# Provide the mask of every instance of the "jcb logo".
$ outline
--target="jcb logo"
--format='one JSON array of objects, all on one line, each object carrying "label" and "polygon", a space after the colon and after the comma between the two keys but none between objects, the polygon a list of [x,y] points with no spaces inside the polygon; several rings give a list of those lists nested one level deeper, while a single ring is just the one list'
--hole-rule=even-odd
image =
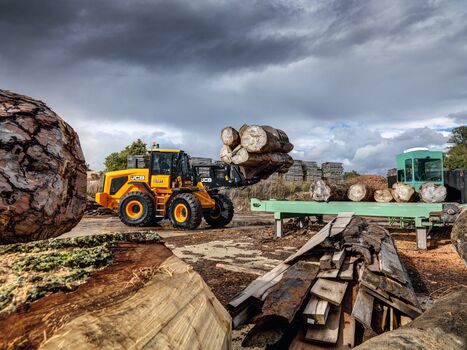
[{"label": "jcb logo", "polygon": [[145,180],[145,176],[143,175],[134,175],[129,178],[132,180],[140,181]]},{"label": "jcb logo", "polygon": [[212,182],[212,178],[210,178],[204,177],[206,178],[201,178],[201,182]]}]

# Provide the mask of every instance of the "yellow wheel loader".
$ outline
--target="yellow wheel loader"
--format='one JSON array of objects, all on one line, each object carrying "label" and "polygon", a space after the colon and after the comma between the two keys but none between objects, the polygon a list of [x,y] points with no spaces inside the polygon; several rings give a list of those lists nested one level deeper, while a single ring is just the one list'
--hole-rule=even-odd
[{"label": "yellow wheel loader", "polygon": [[[114,171],[106,173],[95,198],[97,203],[116,211],[121,221],[128,226],[152,226],[161,220],[168,219],[174,227],[184,229],[195,229],[200,225],[203,217],[209,226],[216,227],[222,227],[230,223],[233,217],[234,211],[232,202],[226,195],[219,193],[219,188],[226,187],[250,185],[259,181],[258,179],[250,180],[245,180],[238,167],[227,165],[214,165],[198,167],[191,167],[189,155],[182,150],[170,149],[161,149],[157,147],[150,150],[148,159],[143,168],[136,167],[118,171]],[[199,175],[199,168],[203,168],[203,177]]]}]

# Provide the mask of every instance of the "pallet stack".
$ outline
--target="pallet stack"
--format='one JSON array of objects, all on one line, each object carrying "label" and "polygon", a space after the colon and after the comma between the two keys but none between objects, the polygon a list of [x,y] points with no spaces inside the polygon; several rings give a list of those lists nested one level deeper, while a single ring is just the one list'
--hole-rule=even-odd
[{"label": "pallet stack", "polygon": [[303,161],[299,160],[295,160],[294,159],[293,164],[285,174],[283,174],[283,179],[286,181],[300,182],[303,181],[306,176],[306,168],[304,169],[303,165]]},{"label": "pallet stack", "polygon": [[242,292],[233,299],[227,306],[233,318],[233,327],[246,323],[256,323],[244,339],[243,346],[271,346],[283,349],[334,349],[351,348],[361,342],[364,329],[368,329],[366,334],[375,335],[398,327],[409,322],[421,313],[416,297],[406,271],[400,261],[392,239],[385,229],[377,225],[367,224],[361,217],[356,217],[351,213],[344,213],[328,224],[295,253],[271,271],[255,280]]},{"label": "pallet stack", "polygon": [[343,174],[343,165],[342,163],[332,162],[324,162],[326,163],[322,163],[322,167],[323,179],[324,180],[329,183],[343,183],[344,179]]},{"label": "pallet stack", "polygon": [[311,182],[316,181],[320,179],[322,179],[323,174],[321,169],[319,168],[318,167],[317,163],[313,161],[304,161],[303,160],[302,165],[304,168],[305,177],[305,181]]}]

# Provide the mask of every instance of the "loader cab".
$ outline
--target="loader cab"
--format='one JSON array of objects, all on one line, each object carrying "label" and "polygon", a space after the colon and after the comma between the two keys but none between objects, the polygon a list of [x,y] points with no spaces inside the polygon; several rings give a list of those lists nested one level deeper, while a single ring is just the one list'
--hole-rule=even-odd
[{"label": "loader cab", "polygon": [[443,152],[437,151],[431,151],[425,148],[414,148],[404,151],[403,153],[396,156],[397,178],[397,182],[404,182],[411,185],[418,191],[422,184],[428,182],[433,182],[437,184],[444,184],[444,176],[443,171],[444,167],[443,160]]},{"label": "loader cab", "polygon": [[[151,187],[181,187],[189,185],[192,183],[193,172],[191,168],[188,154],[181,150],[169,149],[162,149],[156,148],[149,151],[150,155],[150,162],[149,167],[151,174]],[[178,181],[182,183],[174,183]]]}]

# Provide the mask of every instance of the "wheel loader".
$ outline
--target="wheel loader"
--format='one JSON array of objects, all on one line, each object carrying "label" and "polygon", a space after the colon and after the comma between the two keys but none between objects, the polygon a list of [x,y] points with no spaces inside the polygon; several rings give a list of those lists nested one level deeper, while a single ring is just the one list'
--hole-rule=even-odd
[{"label": "wheel loader", "polygon": [[201,178],[196,167],[191,166],[189,156],[186,152],[176,149],[161,149],[157,146],[150,150],[145,165],[141,168],[137,165],[125,170],[107,172],[103,178],[95,198],[97,203],[115,211],[123,223],[129,226],[151,226],[165,219],[169,219],[174,227],[184,229],[195,229],[201,224],[203,217],[207,224],[213,227],[224,227],[233,219],[234,209],[232,202],[226,195],[219,192],[219,188],[251,185],[260,179],[245,179],[238,167],[231,165],[218,165],[202,166],[205,172]]}]

